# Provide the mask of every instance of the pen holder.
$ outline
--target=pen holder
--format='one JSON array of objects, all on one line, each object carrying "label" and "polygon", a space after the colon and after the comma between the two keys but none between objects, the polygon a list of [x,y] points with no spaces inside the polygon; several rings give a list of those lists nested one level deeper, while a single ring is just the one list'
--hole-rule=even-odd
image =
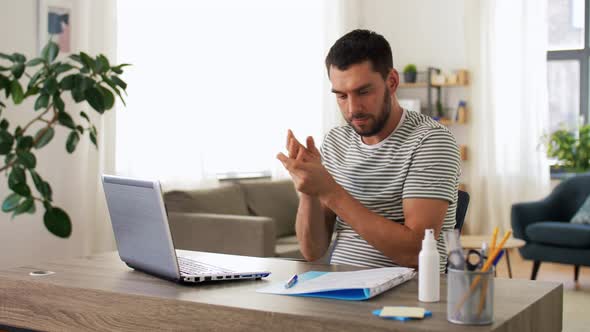
[{"label": "pen holder", "polygon": [[447,278],[447,319],[450,323],[469,325],[484,325],[493,323],[494,276],[494,270],[493,267],[487,272],[460,270],[449,268]]}]

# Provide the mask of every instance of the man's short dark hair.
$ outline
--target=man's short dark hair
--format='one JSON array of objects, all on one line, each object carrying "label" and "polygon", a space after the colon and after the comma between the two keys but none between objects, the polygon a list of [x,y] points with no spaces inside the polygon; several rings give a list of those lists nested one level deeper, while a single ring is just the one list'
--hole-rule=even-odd
[{"label": "man's short dark hair", "polygon": [[380,73],[385,81],[390,71],[393,67],[393,61],[392,52],[389,44],[383,36],[375,32],[361,29],[357,29],[346,34],[336,41],[330,49],[325,61],[326,68],[329,76],[330,66],[334,66],[340,70],[346,70],[352,65],[361,63],[367,60],[371,63],[374,71]]}]

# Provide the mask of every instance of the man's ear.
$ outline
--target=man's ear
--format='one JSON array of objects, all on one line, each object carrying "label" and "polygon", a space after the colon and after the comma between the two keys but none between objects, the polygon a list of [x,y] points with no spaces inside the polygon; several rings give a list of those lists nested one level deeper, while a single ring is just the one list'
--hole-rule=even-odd
[{"label": "man's ear", "polygon": [[393,95],[396,91],[399,85],[399,75],[398,71],[394,68],[392,68],[389,73],[387,78],[386,83],[390,90]]}]

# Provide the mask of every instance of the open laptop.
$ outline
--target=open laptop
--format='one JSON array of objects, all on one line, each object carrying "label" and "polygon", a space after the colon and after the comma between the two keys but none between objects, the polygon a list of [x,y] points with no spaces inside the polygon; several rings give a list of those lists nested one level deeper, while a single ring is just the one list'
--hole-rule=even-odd
[{"label": "open laptop", "polygon": [[271,272],[261,271],[235,271],[192,260],[177,253],[174,247],[159,181],[142,180],[116,176],[103,175],[102,180],[108,208],[120,257],[122,261],[132,268],[160,277],[177,281],[195,283],[206,281],[228,280],[235,279],[257,279],[268,276]]}]

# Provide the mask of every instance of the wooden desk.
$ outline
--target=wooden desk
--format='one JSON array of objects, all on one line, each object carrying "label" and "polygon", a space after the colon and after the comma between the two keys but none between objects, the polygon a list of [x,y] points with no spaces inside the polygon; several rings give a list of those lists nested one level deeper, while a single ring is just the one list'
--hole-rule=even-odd
[{"label": "wooden desk", "polygon": [[[267,280],[218,282],[192,286],[186,286],[163,280],[130,269],[120,261],[116,253],[112,253],[9,269],[0,270],[0,325],[42,330],[116,330],[135,331],[158,330],[201,330],[316,331],[320,330],[347,331],[562,331],[563,289],[561,284],[524,280],[495,279],[495,324],[486,326],[465,326],[450,324],[446,319],[446,283],[443,276],[441,286],[441,303],[420,303],[417,299],[417,280],[412,280],[368,301],[345,301],[260,294],[254,291],[272,281],[285,280],[293,274],[312,270],[354,270],[350,267],[340,267],[267,258],[260,258],[193,252],[194,257],[222,266],[233,262],[274,273]],[[420,321],[404,322],[384,320],[372,315],[371,311],[386,305],[422,306],[433,312],[433,317]],[[28,273],[35,270],[50,270],[57,273],[44,277],[31,277]]]}]

